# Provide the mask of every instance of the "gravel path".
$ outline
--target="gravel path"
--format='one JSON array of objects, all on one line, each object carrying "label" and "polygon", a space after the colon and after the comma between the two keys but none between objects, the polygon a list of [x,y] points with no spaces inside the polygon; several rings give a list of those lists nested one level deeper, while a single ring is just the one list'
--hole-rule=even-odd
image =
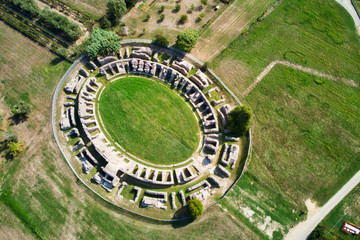
[{"label": "gravel path", "polygon": [[243,97],[245,97],[254,89],[257,84],[261,82],[261,81],[272,69],[274,67],[278,64],[280,64],[299,70],[315,75],[319,77],[322,77],[337,81],[340,81],[350,86],[358,88],[360,87],[359,84],[354,81],[354,80],[342,78],[327,74],[320,72],[317,70],[300,65],[281,60],[277,60],[272,62],[257,76],[257,77],[253,83],[243,92]]},{"label": "gravel path", "polygon": [[304,240],[322,220],[348,193],[360,183],[360,170],[332,197],[323,207],[321,207],[314,215],[303,222],[301,222],[289,231],[284,240]]},{"label": "gravel path", "polygon": [[360,35],[360,19],[354,7],[351,2],[351,0],[336,0],[336,2],[337,2],[343,6],[346,9],[353,19],[355,24],[355,28],[356,28],[358,34]]}]

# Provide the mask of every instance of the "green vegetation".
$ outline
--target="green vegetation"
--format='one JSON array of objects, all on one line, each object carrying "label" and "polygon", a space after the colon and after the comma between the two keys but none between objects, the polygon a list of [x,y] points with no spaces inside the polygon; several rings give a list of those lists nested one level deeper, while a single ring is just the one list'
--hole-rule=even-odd
[{"label": "green vegetation", "polygon": [[201,0],[201,2],[203,5],[207,5],[207,0]]},{"label": "green vegetation", "polygon": [[175,12],[179,12],[181,9],[181,5],[180,4],[176,4],[175,8],[174,9]]},{"label": "green vegetation", "polygon": [[14,105],[12,112],[16,118],[21,119],[26,119],[31,110],[30,105],[22,101],[21,100],[18,104]]},{"label": "green vegetation", "polygon": [[130,9],[135,6],[135,4],[139,1],[137,0],[125,0],[127,10],[128,9]]},{"label": "green vegetation", "polygon": [[197,199],[193,199],[189,200],[186,206],[188,213],[191,218],[196,219],[202,215],[204,208],[202,202]]},{"label": "green vegetation", "polygon": [[358,226],[360,225],[360,200],[359,202],[360,196],[360,185],[355,188],[332,210],[320,224],[321,227],[326,229],[327,231],[336,236],[337,239],[341,239],[348,240],[353,239],[355,237],[342,231],[341,229],[345,221],[352,223]]},{"label": "green vegetation", "polygon": [[9,154],[11,158],[17,157],[20,153],[22,150],[23,146],[20,142],[16,142],[10,141],[12,142],[7,143],[8,153]]},{"label": "green vegetation", "polygon": [[[292,62],[316,69],[316,70],[342,77],[353,79],[360,82],[360,73],[359,75],[360,63],[359,38],[354,30],[354,22],[343,7],[334,1],[314,0],[293,1],[289,0],[284,0],[270,15],[266,17],[244,34],[235,39],[214,61],[212,66],[218,74],[238,96],[241,96],[242,91],[247,88],[271,61],[286,59]],[[295,53],[288,55],[289,51]]]},{"label": "green vegetation", "polygon": [[82,35],[82,31],[80,27],[76,24],[72,22],[66,17],[56,12],[52,11],[48,8],[44,8],[40,13],[39,20],[40,22],[51,30],[61,35],[65,38],[71,41],[75,41],[76,40]]},{"label": "green vegetation", "polygon": [[[360,101],[360,96],[357,88],[348,86],[343,83],[322,78],[323,84],[317,85],[318,77],[282,66],[276,66],[249,95],[246,99],[255,114],[254,141],[254,150],[253,165],[261,164],[271,171],[273,177],[287,194],[297,202],[304,201],[308,196],[322,204],[334,194],[360,167],[359,154],[353,148],[360,130],[357,126],[360,120],[360,107],[356,103]],[[290,179],[297,179],[291,182]]]},{"label": "green vegetation", "polygon": [[188,15],[185,14],[181,15],[181,16],[179,20],[180,23],[183,24],[187,22],[188,20]]},{"label": "green vegetation", "polygon": [[178,34],[176,42],[176,47],[181,50],[187,52],[188,52],[195,46],[197,41],[199,37],[198,32],[194,30],[186,30],[183,32]]},{"label": "green vegetation", "polygon": [[197,122],[191,111],[181,98],[168,88],[158,83],[147,79],[135,77],[128,77],[130,78],[121,79],[113,83],[103,91],[100,102],[100,111],[104,125],[114,140],[131,153],[137,156],[156,164],[171,164],[180,162],[190,157],[195,150],[199,140],[197,134],[199,132]]},{"label": "green vegetation", "polygon": [[239,106],[241,107],[237,107],[229,113],[227,124],[227,128],[234,134],[238,136],[244,136],[248,131],[250,127],[251,121],[252,113],[249,107],[245,106]]},{"label": "green vegetation", "polygon": [[317,226],[307,239],[310,240],[333,240],[337,239],[333,234],[329,233],[327,229],[325,227],[321,226]]},{"label": "green vegetation", "polygon": [[126,12],[126,4],[124,0],[108,0],[107,3],[107,17],[112,24],[113,26],[117,25],[123,16]]},{"label": "green vegetation", "polygon": [[160,34],[158,34],[157,36],[156,34],[154,41],[159,44],[161,45],[168,46],[170,43],[168,39],[164,36]]},{"label": "green vegetation", "polygon": [[159,21],[162,22],[165,18],[165,14],[161,14],[159,18]]},{"label": "green vegetation", "polygon": [[97,28],[89,35],[88,39],[84,43],[86,47],[85,46],[86,51],[89,56],[89,57],[94,58],[98,56],[104,56],[109,54],[109,53],[117,51],[121,47],[120,42],[120,38],[114,32],[108,31],[98,28]]},{"label": "green vegetation", "polygon": [[36,3],[35,0],[5,0],[6,4],[10,5],[12,7],[17,10],[21,12],[25,15],[32,19],[34,19],[38,17],[40,12],[40,9]]}]

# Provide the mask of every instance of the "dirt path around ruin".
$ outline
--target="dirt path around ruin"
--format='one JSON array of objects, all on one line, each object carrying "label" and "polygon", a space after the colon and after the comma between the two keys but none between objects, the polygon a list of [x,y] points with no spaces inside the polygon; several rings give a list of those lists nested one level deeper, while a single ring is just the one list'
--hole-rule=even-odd
[{"label": "dirt path around ruin", "polygon": [[316,76],[321,77],[327,78],[335,81],[339,81],[344,83],[347,85],[357,88],[360,88],[359,83],[351,79],[347,79],[339,77],[334,76],[329,74],[323,73],[315,69],[314,69],[300,65],[288,62],[288,61],[277,60],[272,62],[257,76],[255,80],[243,93],[243,97],[246,97],[256,86],[258,84],[265,78],[276,65],[280,64],[294,69],[303,71]]}]

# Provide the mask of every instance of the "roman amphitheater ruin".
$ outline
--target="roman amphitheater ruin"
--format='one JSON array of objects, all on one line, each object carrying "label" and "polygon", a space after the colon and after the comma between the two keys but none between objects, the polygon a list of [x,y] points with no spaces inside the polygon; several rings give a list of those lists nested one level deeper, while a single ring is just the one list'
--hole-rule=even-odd
[{"label": "roman amphitheater ruin", "polygon": [[[87,59],[79,64],[72,72],[62,86],[63,91],[59,92],[57,99],[56,117],[58,124],[56,131],[59,138],[60,146],[71,167],[82,181],[99,196],[115,205],[140,215],[166,220],[187,218],[184,207],[189,199],[196,198],[202,201],[206,209],[221,199],[224,195],[239,178],[244,168],[250,143],[249,137],[238,138],[231,135],[226,129],[227,114],[238,104],[216,79],[190,58],[168,48],[163,48],[153,45],[123,44],[122,48],[117,52],[105,57],[91,60]],[[139,77],[165,86],[184,100],[184,104],[188,105],[198,122],[199,130],[199,145],[190,158],[186,159],[179,163],[164,165],[152,163],[130,152],[113,139],[103,122],[99,109],[99,105],[102,94],[106,87],[131,76]]]}]

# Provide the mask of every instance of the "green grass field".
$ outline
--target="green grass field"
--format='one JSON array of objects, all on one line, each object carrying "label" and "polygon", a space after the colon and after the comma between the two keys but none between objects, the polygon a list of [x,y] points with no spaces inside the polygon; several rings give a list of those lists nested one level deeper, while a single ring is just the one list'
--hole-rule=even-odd
[{"label": "green grass field", "polygon": [[266,17],[246,34],[239,37],[230,44],[228,48],[215,58],[212,65],[215,71],[237,95],[241,97],[242,92],[249,86],[268,64],[275,60],[285,60],[313,68],[326,73],[341,77],[353,79],[360,83],[360,64],[359,37],[355,34],[353,21],[344,8],[334,1],[316,0],[302,0],[296,1],[284,0],[270,15]]},{"label": "green grass field", "polygon": [[[303,202],[309,197],[320,205],[324,204],[344,183],[360,169],[360,156],[357,150],[359,146],[358,137],[360,133],[360,108],[358,104],[360,97],[357,88],[350,87],[342,83],[322,78],[315,77],[306,73],[283,66],[276,66],[254,89],[243,101],[252,108],[254,114],[253,127],[253,148],[251,162],[246,173],[221,204],[258,231],[259,229],[272,230],[272,236],[276,239],[281,239],[292,225],[305,217],[300,211],[307,210]],[[272,219],[266,224],[266,218]]]},{"label": "green grass field", "polygon": [[106,11],[106,1],[104,0],[62,0],[59,2],[63,2],[75,9],[93,18],[94,19],[98,19],[104,15]]},{"label": "green grass field", "polygon": [[343,199],[327,216],[320,224],[326,227],[326,229],[335,235],[337,239],[343,239],[345,240],[356,239],[354,236],[344,233],[341,229],[345,221],[352,223],[358,226],[360,225],[360,185],[359,185]]},{"label": "green grass field", "polygon": [[112,137],[116,141],[129,152],[139,157],[152,163],[169,165],[183,161],[190,157],[196,149],[199,142],[199,127],[195,117],[188,105],[174,91],[163,85],[147,79],[136,77],[129,77],[120,79],[113,83],[104,90],[101,96],[100,103],[100,111],[103,122]]}]

